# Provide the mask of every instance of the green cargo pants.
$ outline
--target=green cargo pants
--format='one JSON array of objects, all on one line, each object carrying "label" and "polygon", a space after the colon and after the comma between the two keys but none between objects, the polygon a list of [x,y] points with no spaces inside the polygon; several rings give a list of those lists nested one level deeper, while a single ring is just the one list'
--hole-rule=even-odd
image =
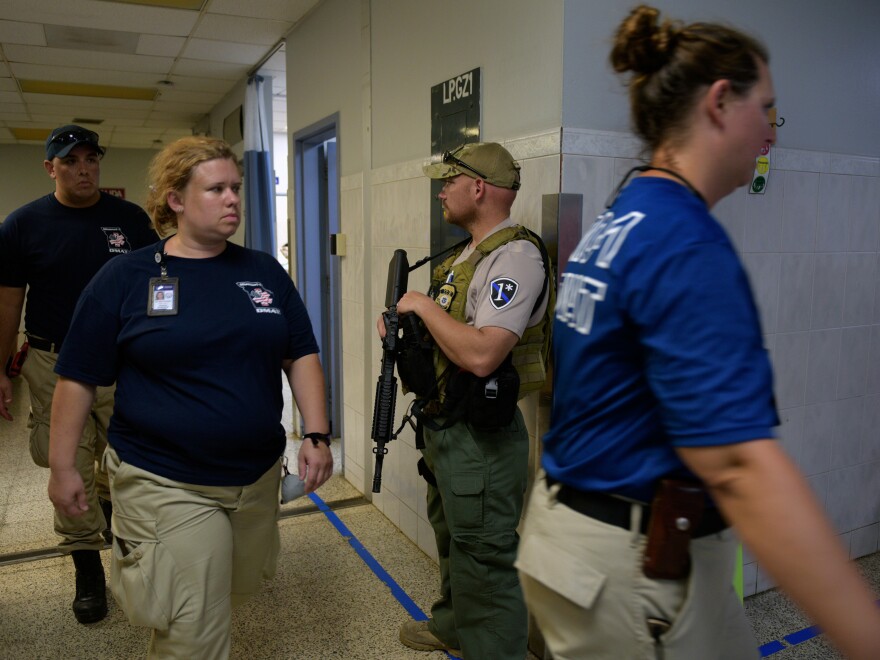
[{"label": "green cargo pants", "polygon": [[422,451],[426,464],[436,477],[437,486],[428,485],[427,512],[436,537],[441,575],[441,597],[432,607],[429,630],[450,647],[461,649],[465,658],[485,660],[525,658],[527,646],[527,614],[514,562],[519,539],[516,529],[520,521],[527,482],[529,443],[521,412],[517,409],[514,419],[509,426],[496,431],[477,431],[462,421],[442,431],[424,430],[425,447]]}]

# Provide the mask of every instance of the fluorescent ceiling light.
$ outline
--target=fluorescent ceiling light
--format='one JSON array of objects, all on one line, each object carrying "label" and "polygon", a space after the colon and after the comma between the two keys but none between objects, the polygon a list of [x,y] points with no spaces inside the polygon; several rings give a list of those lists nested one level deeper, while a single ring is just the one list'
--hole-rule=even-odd
[{"label": "fluorescent ceiling light", "polygon": [[129,32],[45,24],[44,28],[47,46],[52,48],[115,52],[115,53],[136,54],[140,34]]},{"label": "fluorescent ceiling light", "polygon": [[207,0],[105,0],[127,4],[133,4],[168,8],[190,10],[200,10]]},{"label": "fluorescent ceiling light", "polygon": [[44,142],[47,138],[53,129],[54,128],[34,128],[10,127],[9,130],[17,140],[30,141],[37,141]]}]

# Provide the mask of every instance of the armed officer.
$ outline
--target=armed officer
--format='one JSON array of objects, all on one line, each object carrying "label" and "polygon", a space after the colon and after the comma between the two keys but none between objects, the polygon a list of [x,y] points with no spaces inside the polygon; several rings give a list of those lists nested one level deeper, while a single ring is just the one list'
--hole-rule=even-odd
[{"label": "armed officer", "polygon": [[[527,650],[527,614],[514,564],[519,539],[516,529],[520,519],[527,482],[528,434],[516,401],[527,393],[539,389],[544,382],[554,290],[551,266],[539,236],[512,222],[510,211],[520,185],[520,166],[506,149],[497,143],[470,143],[444,155],[442,162],[424,166],[426,176],[444,181],[439,197],[446,221],[464,229],[471,236],[434,270],[429,295],[409,290],[397,304],[398,314],[417,314],[433,343],[433,361],[423,369],[434,374],[432,386],[417,393],[416,409],[421,423],[417,442],[423,454],[420,470],[428,482],[427,511],[436,536],[441,574],[441,596],[432,606],[430,621],[406,622],[399,631],[400,642],[419,651],[443,650],[458,658],[524,658]],[[417,365],[397,363],[404,386],[408,386],[406,374],[419,370]]]}]

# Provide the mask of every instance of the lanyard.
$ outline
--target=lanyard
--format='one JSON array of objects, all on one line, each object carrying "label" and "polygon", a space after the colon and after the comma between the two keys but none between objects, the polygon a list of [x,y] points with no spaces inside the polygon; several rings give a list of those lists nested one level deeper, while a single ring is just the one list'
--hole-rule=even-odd
[{"label": "lanyard", "polygon": [[680,181],[701,201],[708,206],[705,199],[687,179],[680,174],[671,169],[650,165],[644,165],[635,167],[629,170],[620,183],[606,202],[606,208],[610,208],[616,200],[622,189],[629,179],[635,172],[658,171],[668,174],[676,178]]},{"label": "lanyard", "polygon": [[168,276],[165,248],[168,238],[157,244],[154,259],[160,269],[160,276],[149,279],[147,303],[147,316],[160,316],[177,315],[180,291],[178,278]]}]

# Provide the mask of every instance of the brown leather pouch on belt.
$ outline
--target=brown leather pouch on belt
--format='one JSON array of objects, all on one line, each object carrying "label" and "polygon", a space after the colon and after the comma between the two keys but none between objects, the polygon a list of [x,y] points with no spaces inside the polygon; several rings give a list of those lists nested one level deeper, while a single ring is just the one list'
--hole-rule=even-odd
[{"label": "brown leather pouch on belt", "polygon": [[700,522],[705,504],[705,491],[702,485],[697,482],[669,479],[662,479],[659,484],[652,504],[643,563],[643,571],[646,576],[653,579],[683,579],[688,575],[690,567],[689,545],[692,532]]}]

